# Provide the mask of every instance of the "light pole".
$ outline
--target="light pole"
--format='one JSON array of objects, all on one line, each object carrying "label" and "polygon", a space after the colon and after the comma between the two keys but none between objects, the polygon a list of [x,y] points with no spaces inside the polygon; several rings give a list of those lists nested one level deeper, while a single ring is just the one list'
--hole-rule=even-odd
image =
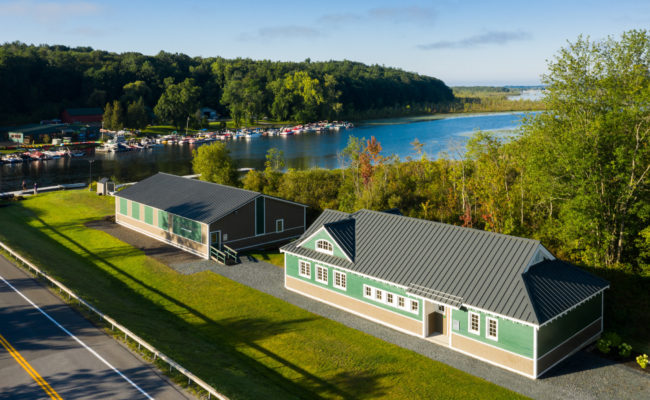
[{"label": "light pole", "polygon": [[90,177],[89,186],[89,191],[93,192],[92,191],[92,163],[96,160],[92,159],[88,159],[87,161],[89,162],[89,179]]}]

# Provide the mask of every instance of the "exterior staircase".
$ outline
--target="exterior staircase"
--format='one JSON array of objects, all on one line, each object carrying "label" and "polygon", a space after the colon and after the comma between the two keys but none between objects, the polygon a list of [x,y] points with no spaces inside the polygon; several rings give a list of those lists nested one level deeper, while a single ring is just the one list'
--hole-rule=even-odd
[{"label": "exterior staircase", "polygon": [[211,259],[222,264],[227,265],[232,265],[240,262],[238,252],[226,245],[222,245],[222,249],[221,250],[216,247],[212,246],[210,248]]}]

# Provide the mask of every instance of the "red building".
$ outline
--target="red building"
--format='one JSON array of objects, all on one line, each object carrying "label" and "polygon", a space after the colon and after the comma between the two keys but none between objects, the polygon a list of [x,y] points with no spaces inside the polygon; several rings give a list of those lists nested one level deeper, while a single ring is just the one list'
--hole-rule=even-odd
[{"label": "red building", "polygon": [[62,122],[67,123],[73,123],[78,122],[85,123],[102,122],[103,114],[103,110],[100,108],[75,108],[71,109],[66,109],[62,114]]}]

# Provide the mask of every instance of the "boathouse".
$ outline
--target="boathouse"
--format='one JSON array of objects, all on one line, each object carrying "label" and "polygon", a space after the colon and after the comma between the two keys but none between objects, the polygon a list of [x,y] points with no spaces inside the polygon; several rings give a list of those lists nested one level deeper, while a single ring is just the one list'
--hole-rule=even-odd
[{"label": "boathouse", "polygon": [[101,123],[103,118],[103,108],[71,108],[69,109],[65,109],[62,114],[62,121],[66,123]]},{"label": "boathouse", "polygon": [[158,173],[115,194],[115,220],[119,224],[207,259],[226,252],[270,247],[300,236],[305,231],[306,217],[306,206],[301,204],[243,189],[162,173]]},{"label": "boathouse", "polygon": [[285,288],[422,339],[446,347],[528,377],[537,378],[567,357],[598,338],[602,331],[604,291],[609,287],[608,282],[557,259],[538,241],[406,217],[393,213],[363,210],[350,214],[326,209],[299,239],[280,248],[285,255]]}]

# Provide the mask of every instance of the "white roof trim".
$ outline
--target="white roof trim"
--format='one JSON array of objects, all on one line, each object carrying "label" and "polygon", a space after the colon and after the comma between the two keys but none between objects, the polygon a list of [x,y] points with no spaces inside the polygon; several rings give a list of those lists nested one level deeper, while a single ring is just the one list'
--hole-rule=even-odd
[{"label": "white roof trim", "polygon": [[[298,244],[296,245],[302,247],[302,245],[310,240],[315,236],[322,231],[324,231],[331,241],[337,245],[345,257],[349,262],[353,263],[353,262],[343,249],[343,245],[342,247],[339,242],[334,239],[324,226],[321,226],[320,228],[311,235],[302,241]],[[332,255],[334,257],[338,257],[333,255]]]},{"label": "white roof trim", "polygon": [[533,263],[539,253],[542,253],[545,259],[551,260],[555,260],[556,258],[540,243],[538,247],[529,261],[523,272],[524,273],[528,272],[529,268],[532,266],[537,264],[538,263]]},{"label": "white roof trim", "polygon": [[[539,324],[540,329],[541,327],[546,325],[559,318],[576,308],[600,294],[604,292],[605,290],[610,288],[610,285],[607,285],[606,287],[600,290],[578,303],[563,311],[562,311],[553,317],[549,319],[540,325]],[[605,317],[601,313],[601,318]]]}]

